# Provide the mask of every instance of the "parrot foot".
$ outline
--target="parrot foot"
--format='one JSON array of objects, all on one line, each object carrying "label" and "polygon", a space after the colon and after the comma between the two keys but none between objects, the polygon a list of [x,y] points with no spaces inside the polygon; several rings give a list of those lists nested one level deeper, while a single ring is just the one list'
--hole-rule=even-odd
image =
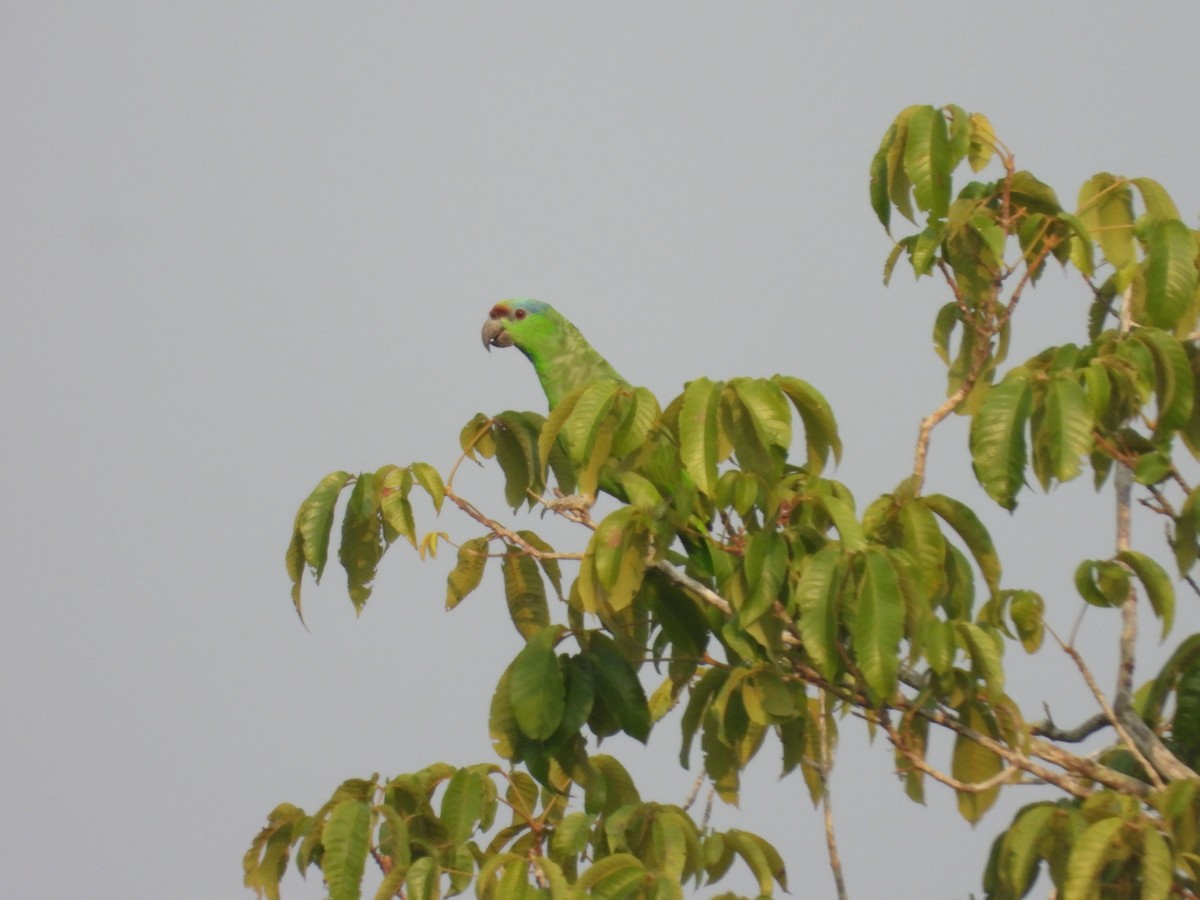
[{"label": "parrot foot", "polygon": [[571,520],[585,523],[590,521],[589,511],[595,502],[595,498],[584,495],[564,495],[559,489],[554,489],[554,497],[543,497],[539,499],[543,505],[543,515],[547,511],[562,515]]}]

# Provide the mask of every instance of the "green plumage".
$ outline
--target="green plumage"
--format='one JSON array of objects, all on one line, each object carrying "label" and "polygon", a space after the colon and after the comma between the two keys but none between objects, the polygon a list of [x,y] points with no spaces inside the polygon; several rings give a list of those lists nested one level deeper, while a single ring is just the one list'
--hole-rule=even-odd
[{"label": "green plumage", "polygon": [[515,346],[531,361],[552,410],[563,398],[582,385],[605,378],[627,384],[606,359],[593,348],[574,325],[548,304],[537,300],[521,299],[504,301],[494,306],[484,324],[482,335],[485,346]]}]

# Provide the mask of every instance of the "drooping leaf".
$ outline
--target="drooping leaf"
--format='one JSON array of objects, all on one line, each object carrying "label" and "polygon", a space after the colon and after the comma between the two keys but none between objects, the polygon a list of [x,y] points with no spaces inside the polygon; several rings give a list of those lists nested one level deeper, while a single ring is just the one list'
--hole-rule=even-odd
[{"label": "drooping leaf", "polygon": [[1131,550],[1125,550],[1117,553],[1117,558],[1131,569],[1141,582],[1155,614],[1162,623],[1161,637],[1165,640],[1173,624],[1175,601],[1174,591],[1171,579],[1158,563],[1144,554]]},{"label": "drooping leaf", "polygon": [[502,566],[506,598],[511,620],[521,635],[527,640],[542,630],[550,621],[545,589],[536,562],[522,551],[510,548],[503,558]]},{"label": "drooping leaf", "polygon": [[1084,224],[1089,234],[1099,243],[1107,261],[1116,269],[1121,270],[1135,261],[1133,232],[1132,194],[1127,180],[1117,178],[1108,173],[1099,173],[1087,181],[1080,189],[1078,217]]},{"label": "drooping leaf", "polygon": [[964,504],[944,494],[923,495],[919,501],[946,522],[961,538],[974,558],[991,592],[998,592],[1001,573],[1001,565],[993,543],[989,534],[976,514]]},{"label": "drooping leaf", "polygon": [[1170,849],[1153,821],[1145,820],[1141,823],[1141,832],[1143,841],[1141,874],[1142,880],[1140,900],[1167,900],[1171,893],[1174,881],[1174,866]]},{"label": "drooping leaf", "polygon": [[689,383],[685,389],[682,406],[679,413],[680,455],[686,471],[700,491],[708,496],[712,497],[717,483],[718,431],[718,409],[723,383],[713,382],[706,378],[700,378]]},{"label": "drooping leaf", "polygon": [[1093,419],[1086,395],[1071,373],[1057,373],[1050,380],[1046,388],[1042,413],[1038,420],[1034,435],[1035,460],[1040,463],[1035,468],[1044,489],[1048,489],[1051,478],[1063,482],[1073,479],[1080,473],[1080,459],[1091,452]]},{"label": "drooping leaf", "polygon": [[1004,689],[1004,676],[1000,645],[983,627],[975,623],[959,621],[955,623],[962,643],[970,656],[974,668],[985,680],[987,688],[987,695],[994,701],[1002,697]]},{"label": "drooping leaf", "polygon": [[1075,585],[1082,598],[1089,604],[1100,607],[1116,607],[1124,603],[1129,594],[1130,584],[1128,572],[1116,563],[1109,561],[1083,560],[1077,568],[1075,574]]},{"label": "drooping leaf", "polygon": [[821,474],[831,451],[836,462],[841,460],[842,446],[832,409],[823,395],[807,382],[797,378],[776,375],[774,379],[784,393],[791,401],[803,423],[807,453],[807,464],[810,474]]},{"label": "drooping leaf", "polygon": [[1024,472],[1027,461],[1025,433],[1032,406],[1032,394],[1029,371],[1023,367],[1011,370],[1001,382],[990,389],[971,422],[970,447],[976,478],[988,494],[1002,507],[1010,511],[1016,507],[1016,496],[1024,484]]},{"label": "drooping leaf", "polygon": [[584,655],[591,663],[595,680],[597,696],[601,698],[621,729],[634,738],[645,743],[649,735],[651,720],[645,693],[635,671],[610,638],[597,633],[591,633]]},{"label": "drooping leaf", "polygon": [[[557,596],[562,600],[563,594],[563,587],[561,569],[558,558],[539,557],[537,561],[546,575],[550,580]],[[517,534],[525,541],[536,549],[545,554],[554,554],[554,548],[535,533],[528,530],[518,530]]]},{"label": "drooping leaf", "polygon": [[457,843],[465,843],[477,829],[482,818],[485,793],[483,783],[484,777],[477,769],[465,767],[456,771],[449,781],[442,799],[440,814],[442,822],[446,826],[451,840]]},{"label": "drooping leaf", "polygon": [[[965,735],[959,733],[955,739],[951,770],[952,777],[969,784],[979,784],[998,774],[1003,768],[1003,761],[996,753]],[[973,792],[961,791],[957,793],[958,808],[961,815],[971,824],[975,824],[994,803],[999,792],[999,786],[993,786],[986,790]],[[961,717],[964,725],[976,732],[991,737],[992,731],[985,715],[974,703],[963,709]]]},{"label": "drooping leaf", "polygon": [[854,659],[862,673],[874,702],[886,702],[895,690],[899,663],[898,649],[903,629],[904,608],[897,574],[887,553],[875,548],[868,548],[863,554],[862,576],[859,583],[852,629]]},{"label": "drooping leaf", "polygon": [[759,532],[752,536],[748,544],[744,561],[744,568],[747,578],[748,588],[746,600],[738,611],[738,622],[743,627],[749,626],[770,610],[779,596],[786,574],[788,562],[788,552],[786,542],[780,533],[772,530]]},{"label": "drooping leaf", "polygon": [[[341,490],[352,477],[349,472],[337,471],[325,476],[299,508],[295,524],[293,544],[298,542],[303,551],[303,558],[313,572],[314,578],[318,583],[323,574],[326,563],[336,501]],[[298,577],[293,579],[298,584]]]},{"label": "drooping leaf", "polygon": [[1177,219],[1169,219],[1157,223],[1152,227],[1147,243],[1146,294],[1145,309],[1146,323],[1182,337],[1191,333],[1195,324],[1195,313],[1191,309],[1199,275],[1196,267],[1197,245],[1191,229]]},{"label": "drooping leaf", "polygon": [[381,484],[375,473],[362,473],[358,477],[344,512],[339,559],[347,574],[348,592],[357,612],[361,612],[371,593],[378,565],[384,551],[380,514]]},{"label": "drooping leaf", "polygon": [[544,627],[530,638],[514,660],[510,673],[509,689],[513,714],[522,734],[534,740],[544,740],[554,733],[562,719],[565,707],[565,685],[554,648],[561,633],[560,626]]},{"label": "drooping leaf", "polygon": [[971,168],[975,173],[984,169],[995,153],[995,138],[994,131],[990,122],[985,116],[979,113],[971,113],[970,118],[971,129],[968,150],[968,161]]},{"label": "drooping leaf", "polygon": [[942,111],[931,106],[923,106],[914,110],[909,120],[904,159],[904,169],[913,186],[913,195],[919,208],[933,219],[944,217],[948,208],[951,189],[951,153],[945,118]]},{"label": "drooping leaf", "polygon": [[457,606],[464,598],[478,587],[482,579],[487,559],[488,537],[465,540],[458,550],[456,567],[448,575],[447,586],[446,608],[451,609]]},{"label": "drooping leaf", "polygon": [[371,805],[364,800],[348,799],[336,803],[332,808],[323,830],[322,841],[324,851],[321,860],[322,875],[328,887],[330,900],[357,900],[361,895],[361,882],[365,869],[371,826]]},{"label": "drooping leaf", "polygon": [[1138,188],[1144,205],[1149,215],[1160,220],[1181,218],[1178,209],[1164,188],[1155,180],[1143,177],[1131,179],[1131,183]]},{"label": "drooping leaf", "polygon": [[1090,825],[1071,849],[1067,869],[1067,876],[1063,891],[1063,900],[1080,900],[1098,895],[1098,881],[1101,871],[1110,859],[1110,845],[1116,840],[1125,822],[1116,816],[1101,819]]}]

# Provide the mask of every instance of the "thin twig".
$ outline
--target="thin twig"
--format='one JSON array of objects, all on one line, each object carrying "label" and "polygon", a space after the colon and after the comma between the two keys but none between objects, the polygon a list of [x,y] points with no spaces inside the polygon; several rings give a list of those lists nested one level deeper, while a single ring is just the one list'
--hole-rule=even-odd
[{"label": "thin twig", "polygon": [[[1121,607],[1122,626],[1119,641],[1119,656],[1117,682],[1114,705],[1117,712],[1122,712],[1131,704],[1136,657],[1137,621],[1137,596],[1131,582],[1129,591]],[[1131,545],[1131,494],[1133,477],[1132,470],[1119,462],[1115,478],[1116,512],[1116,548],[1118,553],[1128,551]],[[1132,285],[1124,291],[1120,313],[1120,331],[1122,335],[1128,334],[1132,326]]]},{"label": "thin twig", "polygon": [[1069,655],[1076,665],[1103,712],[1129,750],[1141,765],[1155,786],[1160,788],[1165,785],[1158,773],[1141,751],[1138,745],[1132,738],[1095,680],[1090,670],[1076,648],[1064,642],[1047,623],[1046,628],[1063,651]]},{"label": "thin twig", "polygon": [[829,783],[833,765],[833,755],[827,721],[828,712],[824,708],[825,704],[821,702],[822,710],[816,717],[820,752],[820,758],[817,762],[816,769],[821,789],[821,800],[826,840],[830,866],[833,874],[839,900],[847,900],[848,896],[845,885],[835,831],[830,788]]},{"label": "thin twig", "polygon": [[507,542],[518,547],[526,554],[534,558],[541,559],[582,560],[584,553],[550,553],[541,550],[531,544],[514,531],[507,528],[478,510],[473,504],[458,495],[447,486],[446,497],[473,519],[486,526],[495,534]]},{"label": "thin twig", "polygon": [[1046,714],[1046,721],[1038,723],[1031,724],[1031,734],[1066,743],[1078,743],[1110,724],[1109,720],[1103,713],[1099,713],[1072,729],[1062,729],[1054,724],[1048,707],[1043,704]]}]

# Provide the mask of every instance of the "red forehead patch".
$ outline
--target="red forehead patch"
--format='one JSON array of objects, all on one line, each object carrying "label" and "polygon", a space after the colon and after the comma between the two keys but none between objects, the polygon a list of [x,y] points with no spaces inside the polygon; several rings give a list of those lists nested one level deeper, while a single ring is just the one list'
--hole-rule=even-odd
[{"label": "red forehead patch", "polygon": [[488,317],[494,319],[507,317],[510,312],[509,308],[504,303],[499,303],[492,307]]}]

